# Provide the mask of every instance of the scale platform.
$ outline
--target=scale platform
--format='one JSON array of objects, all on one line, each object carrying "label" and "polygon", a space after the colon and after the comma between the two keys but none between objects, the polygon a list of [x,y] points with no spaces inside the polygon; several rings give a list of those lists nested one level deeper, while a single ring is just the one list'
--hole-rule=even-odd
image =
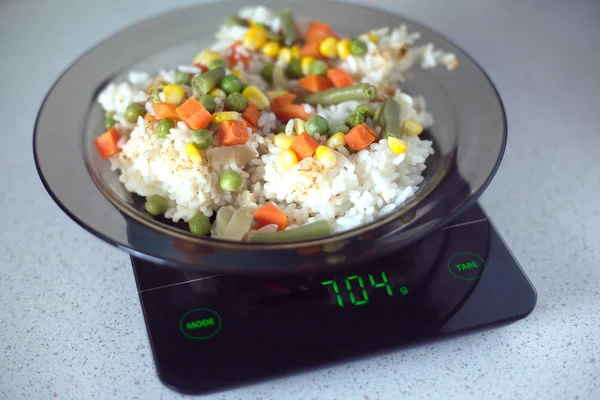
[{"label": "scale platform", "polygon": [[526,317],[536,305],[535,289],[479,205],[475,205],[445,228],[397,254],[336,276],[309,276],[303,279],[243,278],[220,275],[209,276],[172,269],[132,257],[134,271],[158,376],[169,387],[180,392],[194,394],[213,392],[310,368],[315,368],[361,356],[399,350],[403,346],[471,330],[495,326]]}]

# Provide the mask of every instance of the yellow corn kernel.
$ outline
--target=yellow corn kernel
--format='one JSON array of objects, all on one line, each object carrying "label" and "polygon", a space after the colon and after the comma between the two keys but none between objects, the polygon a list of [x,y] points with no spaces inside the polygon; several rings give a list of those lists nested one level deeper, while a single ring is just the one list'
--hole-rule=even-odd
[{"label": "yellow corn kernel", "polygon": [[252,25],[248,30],[243,39],[243,43],[246,48],[250,50],[257,50],[267,43],[268,39],[268,33],[266,29],[262,26],[258,25]]},{"label": "yellow corn kernel", "polygon": [[351,54],[350,51],[350,41],[349,39],[345,39],[338,42],[336,48],[337,46],[337,52],[339,57],[343,60],[344,60]]},{"label": "yellow corn kernel", "polygon": [[315,154],[316,159],[322,163],[326,168],[330,168],[336,165],[336,161],[337,157],[334,151],[330,148],[326,146],[322,146],[317,147]]},{"label": "yellow corn kernel", "polygon": [[194,64],[198,64],[206,65],[215,60],[222,59],[222,57],[220,53],[216,51],[212,50],[203,50],[195,56],[192,62]]},{"label": "yellow corn kernel", "polygon": [[284,133],[280,133],[275,136],[273,142],[278,148],[287,149],[290,147],[295,137],[294,135],[287,135]]},{"label": "yellow corn kernel", "polygon": [[166,98],[166,103],[175,105],[179,105],[183,100],[185,96],[185,90],[180,85],[176,84],[168,84],[163,88]]},{"label": "yellow corn kernel", "polygon": [[320,43],[319,48],[319,52],[324,56],[328,58],[335,58],[337,55],[337,40],[333,37],[327,37]]},{"label": "yellow corn kernel", "polygon": [[277,158],[276,162],[279,170],[288,170],[298,163],[298,159],[296,153],[292,150],[286,149],[281,152]]},{"label": "yellow corn kernel", "polygon": [[267,95],[270,100],[274,100],[273,99],[284,95],[289,94],[289,91],[283,90],[276,90],[274,91],[269,91],[268,90]]},{"label": "yellow corn kernel", "polygon": [[295,118],[293,128],[295,133],[298,135],[299,135],[306,131],[305,126],[305,121],[301,119],[297,118]]},{"label": "yellow corn kernel", "polygon": [[300,48],[296,45],[292,45],[290,48],[292,60],[299,60],[301,57],[301,52]]},{"label": "yellow corn kernel", "polygon": [[230,70],[231,74],[235,76],[241,80],[243,80],[243,74],[240,70],[234,69]]},{"label": "yellow corn kernel", "polygon": [[193,163],[197,165],[202,165],[203,161],[202,157],[200,153],[194,144],[190,142],[186,144],[185,149],[188,156],[190,160]]},{"label": "yellow corn kernel", "polygon": [[418,122],[414,120],[408,119],[407,119],[402,122],[401,127],[402,132],[409,135],[419,135],[423,130],[423,126]]},{"label": "yellow corn kernel", "polygon": [[212,96],[216,98],[220,98],[221,100],[225,100],[227,96],[226,92],[219,88],[214,88],[208,93]]},{"label": "yellow corn kernel", "polygon": [[302,73],[306,76],[310,75],[309,71],[311,64],[316,60],[312,57],[310,56],[306,56],[301,59],[301,65]]},{"label": "yellow corn kernel", "polygon": [[389,136],[387,140],[388,141],[388,145],[393,152],[397,154],[402,154],[406,152],[408,147],[407,143],[404,141],[400,139],[393,137]]},{"label": "yellow corn kernel", "polygon": [[292,60],[292,53],[290,49],[291,48],[283,47],[279,52],[278,56],[278,60],[283,63],[286,64],[290,63]]},{"label": "yellow corn kernel", "polygon": [[215,112],[212,116],[212,122],[219,124],[220,123],[227,121],[236,121],[241,119],[241,115],[239,112],[231,111],[227,111],[223,112]]},{"label": "yellow corn kernel", "polygon": [[273,58],[277,57],[281,48],[280,44],[276,41],[271,41],[264,45],[262,48],[263,53],[267,56]]},{"label": "yellow corn kernel", "polygon": [[346,146],[345,135],[343,132],[338,132],[334,134],[326,141],[326,145],[331,148],[335,149],[341,146]]},{"label": "yellow corn kernel", "polygon": [[246,100],[246,101],[256,106],[259,110],[263,110],[269,106],[270,101],[266,94],[257,87],[253,85],[247,87],[242,91],[242,95]]},{"label": "yellow corn kernel", "polygon": [[369,33],[368,35],[368,39],[372,42],[376,44],[379,42],[379,37],[374,33]]}]

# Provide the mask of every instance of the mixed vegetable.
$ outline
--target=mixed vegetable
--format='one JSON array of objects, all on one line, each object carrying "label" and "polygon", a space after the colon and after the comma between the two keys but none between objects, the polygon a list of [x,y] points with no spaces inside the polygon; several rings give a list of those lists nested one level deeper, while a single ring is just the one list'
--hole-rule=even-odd
[{"label": "mixed vegetable", "polygon": [[[303,36],[289,9],[278,13],[280,29],[273,31],[268,26],[234,17],[227,18],[226,24],[249,27],[242,41],[235,42],[222,53],[212,50],[203,50],[191,62],[200,72],[196,73],[178,72],[173,83],[159,82],[147,90],[152,108],[138,102],[130,103],[123,116],[128,123],[136,123],[141,116],[159,138],[166,138],[181,120],[193,130],[185,151],[192,165],[205,165],[208,159],[228,166],[228,157],[235,153],[237,160],[247,162],[259,154],[246,144],[250,139],[249,131],[257,131],[263,110],[272,112],[280,123],[272,143],[282,150],[277,157],[277,167],[282,172],[289,170],[306,158],[313,157],[325,168],[335,167],[337,160],[336,149],[344,147],[351,152],[357,152],[382,139],[386,139],[391,150],[398,155],[406,152],[408,145],[401,138],[403,134],[419,135],[424,128],[415,120],[405,120],[399,124],[400,106],[392,96],[378,96],[376,87],[367,83],[357,83],[348,72],[336,66],[338,60],[366,56],[369,44],[358,38],[342,38],[326,23],[313,21],[309,23]],[[307,239],[332,233],[330,223],[320,221],[287,231],[288,223],[286,215],[273,202],[259,207],[244,206],[237,210],[230,206],[221,207],[214,222],[200,213],[189,220],[189,231],[196,235],[208,235],[212,230],[227,238],[245,238],[252,242],[272,242]],[[120,152],[120,136],[113,113],[106,113],[104,125],[105,131],[95,142],[100,156],[106,159]],[[332,124],[324,117],[313,113],[304,104],[315,106],[330,106],[351,101],[363,102],[340,124]],[[245,81],[242,70],[247,66],[255,53],[269,59],[259,72],[269,90],[265,91]],[[219,187],[224,192],[237,192],[245,182],[241,173],[232,169],[225,169],[219,175]],[[151,216],[159,216],[168,209],[168,200],[158,194],[147,197],[145,208]],[[269,225],[278,232],[251,232]],[[377,36],[369,34],[369,40],[377,44]],[[285,133],[290,120],[294,131]],[[231,231],[234,220],[239,231]],[[326,135],[325,143],[316,139]]]}]

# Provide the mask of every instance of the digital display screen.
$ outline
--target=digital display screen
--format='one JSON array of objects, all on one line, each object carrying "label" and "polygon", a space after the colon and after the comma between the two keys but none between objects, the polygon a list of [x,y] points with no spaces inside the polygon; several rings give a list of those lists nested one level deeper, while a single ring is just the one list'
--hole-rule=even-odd
[{"label": "digital display screen", "polygon": [[392,297],[396,296],[406,296],[409,292],[407,286],[392,287],[384,270],[378,273],[346,276],[342,279],[327,280],[320,283],[329,289],[330,293],[335,299],[340,308],[348,305],[359,306],[367,305],[370,300],[370,296],[380,295]]}]

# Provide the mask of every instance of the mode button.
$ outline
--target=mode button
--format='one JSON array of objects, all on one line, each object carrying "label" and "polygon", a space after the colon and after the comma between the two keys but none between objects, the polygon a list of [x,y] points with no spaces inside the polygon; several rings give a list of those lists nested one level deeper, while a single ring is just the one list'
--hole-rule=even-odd
[{"label": "mode button", "polygon": [[221,319],[218,313],[210,309],[202,308],[198,308],[189,311],[181,318],[179,326],[182,333],[187,337],[191,339],[198,340],[207,339],[212,337],[218,333],[221,327]]}]

